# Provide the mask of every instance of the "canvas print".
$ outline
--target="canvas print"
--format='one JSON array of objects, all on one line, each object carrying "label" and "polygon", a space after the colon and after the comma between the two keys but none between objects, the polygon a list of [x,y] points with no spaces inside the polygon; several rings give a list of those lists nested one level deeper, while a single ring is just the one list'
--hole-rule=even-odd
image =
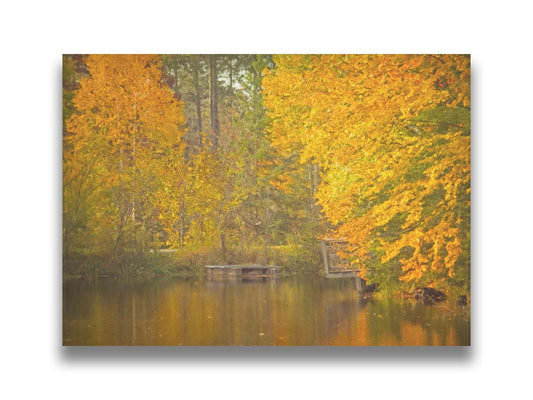
[{"label": "canvas print", "polygon": [[470,56],[457,54],[297,54],[81,55],[63,55],[63,346],[470,346]]}]

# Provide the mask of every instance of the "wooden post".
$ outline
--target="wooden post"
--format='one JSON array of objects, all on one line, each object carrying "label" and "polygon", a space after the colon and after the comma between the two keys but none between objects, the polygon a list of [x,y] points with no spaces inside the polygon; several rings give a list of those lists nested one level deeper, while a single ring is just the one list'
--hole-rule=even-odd
[{"label": "wooden post", "polygon": [[321,245],[323,257],[324,267],[325,275],[327,276],[329,272],[328,258],[326,241],[324,240],[322,240]]},{"label": "wooden post", "polygon": [[364,287],[363,286],[363,281],[361,277],[357,276],[355,279],[356,289],[358,292],[363,292]]}]

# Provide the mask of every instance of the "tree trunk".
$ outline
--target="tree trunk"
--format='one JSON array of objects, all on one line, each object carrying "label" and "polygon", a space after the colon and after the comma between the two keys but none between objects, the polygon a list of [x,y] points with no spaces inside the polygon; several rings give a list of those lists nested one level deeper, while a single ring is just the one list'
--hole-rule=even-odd
[{"label": "tree trunk", "polygon": [[229,84],[228,103],[230,108],[233,107],[233,59],[231,55],[229,58]]},{"label": "tree trunk", "polygon": [[218,147],[219,139],[219,134],[218,105],[218,81],[216,59],[216,55],[209,55],[210,73],[210,108],[211,128],[213,136],[213,146],[215,149]]},{"label": "tree trunk", "polygon": [[195,101],[197,117],[198,125],[198,133],[200,134],[202,131],[202,126],[201,103],[201,93],[199,81],[199,63],[197,58],[195,58],[193,68],[193,75],[195,90]]},{"label": "tree trunk", "polygon": [[225,233],[221,231],[220,236],[220,241],[222,256],[224,265],[225,264],[227,263],[227,254],[225,237]]},{"label": "tree trunk", "polygon": [[180,232],[179,243],[180,247],[183,247],[184,245],[184,222],[185,214],[183,209],[184,207],[183,201],[180,209]]}]

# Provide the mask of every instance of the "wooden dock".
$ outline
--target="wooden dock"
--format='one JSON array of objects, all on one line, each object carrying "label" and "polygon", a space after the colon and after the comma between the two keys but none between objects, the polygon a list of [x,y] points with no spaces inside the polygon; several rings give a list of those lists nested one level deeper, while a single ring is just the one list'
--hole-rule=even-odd
[{"label": "wooden dock", "polygon": [[321,241],[325,278],[354,278],[355,280],[357,291],[364,291],[365,286],[365,282],[360,276],[360,269],[354,269],[350,267],[346,260],[340,257],[338,253],[341,252],[345,252],[348,243],[344,240],[332,239],[326,239]]},{"label": "wooden dock", "polygon": [[247,279],[270,278],[274,278],[279,276],[281,267],[277,266],[253,264],[247,264],[243,265],[205,265],[208,280],[236,280]]}]

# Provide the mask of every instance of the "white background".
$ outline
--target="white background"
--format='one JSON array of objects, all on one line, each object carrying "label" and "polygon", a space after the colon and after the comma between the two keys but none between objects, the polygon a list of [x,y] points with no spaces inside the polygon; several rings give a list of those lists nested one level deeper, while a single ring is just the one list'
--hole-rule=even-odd
[{"label": "white background", "polygon": [[[71,1],[4,1],[0,14],[1,49],[0,74],[0,169],[1,173],[0,344],[0,396],[5,399],[50,397],[56,399],[233,398],[398,398],[465,399],[484,398],[524,398],[530,396],[532,327],[531,307],[533,227],[531,202],[533,87],[531,12],[526,2],[408,1],[260,1],[188,1],[85,1],[78,5]],[[61,205],[61,54],[94,52],[147,53],[227,52],[434,53],[472,53],[473,124],[472,147],[473,240],[472,345],[471,349],[371,349],[322,348],[306,349],[181,349],[119,349],[70,351],[61,347]]]}]

